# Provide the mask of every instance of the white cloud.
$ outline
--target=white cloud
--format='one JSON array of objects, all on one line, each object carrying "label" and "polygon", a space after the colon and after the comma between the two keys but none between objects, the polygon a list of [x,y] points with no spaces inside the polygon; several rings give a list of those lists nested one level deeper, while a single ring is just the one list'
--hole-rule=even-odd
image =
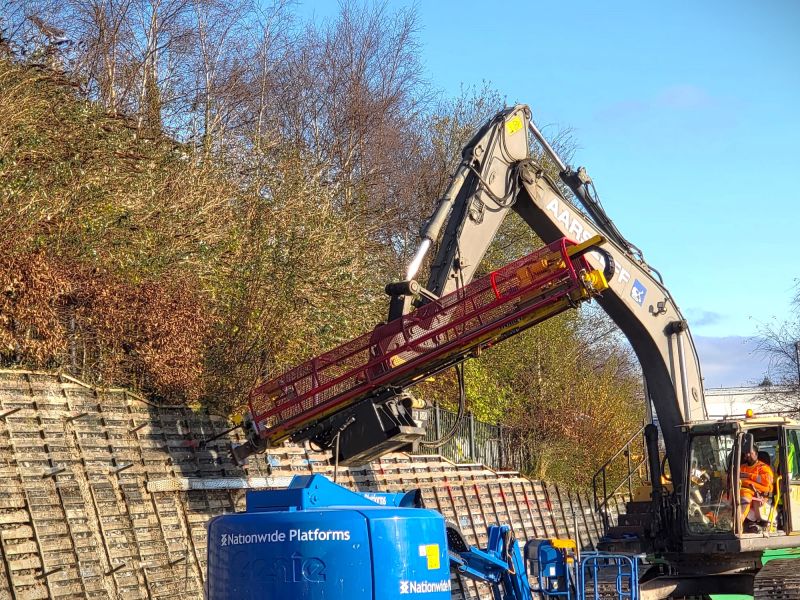
[{"label": "white cloud", "polygon": [[699,309],[688,308],[686,312],[691,326],[696,329],[697,327],[716,325],[722,322],[726,319],[726,316],[718,312]]},{"label": "white cloud", "polygon": [[769,371],[769,360],[757,351],[757,340],[751,337],[733,336],[724,337],[694,336],[704,380],[704,388],[748,386],[760,383]]},{"label": "white cloud", "polygon": [[719,102],[705,89],[689,83],[677,83],[662,88],[651,95],[634,99],[621,99],[598,109],[595,114],[596,118],[602,121],[613,121],[629,119],[634,116],[663,118],[665,111],[676,113],[693,113],[708,114],[709,110],[719,108]]},{"label": "white cloud", "polygon": [[697,86],[690,84],[679,84],[666,87],[660,91],[655,99],[654,104],[668,108],[688,110],[707,108],[713,106],[713,100],[707,91]]}]

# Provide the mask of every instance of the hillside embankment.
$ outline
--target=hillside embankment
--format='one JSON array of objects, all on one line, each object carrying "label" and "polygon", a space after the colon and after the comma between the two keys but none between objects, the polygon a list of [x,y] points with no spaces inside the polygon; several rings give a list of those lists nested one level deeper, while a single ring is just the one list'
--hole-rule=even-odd
[{"label": "hillside embankment", "polygon": [[[201,598],[205,575],[206,543],[205,524],[211,516],[243,509],[245,489],[284,486],[294,474],[334,473],[328,455],[300,447],[286,447],[252,458],[246,469],[231,463],[226,448],[236,437],[234,433],[202,446],[199,442],[231,426],[226,419],[183,407],[155,405],[123,389],[101,390],[64,375],[18,370],[2,370],[0,378],[0,599],[89,598]],[[456,465],[438,456],[413,456],[397,453],[360,468],[341,469],[338,481],[356,490],[403,490],[421,488],[426,506],[437,509],[449,520],[459,524],[470,543],[486,544],[485,526],[494,523],[511,523],[519,539],[574,535],[574,511],[581,539],[588,546],[597,540],[601,525],[591,509],[589,496],[523,478],[515,473],[498,473],[479,465]],[[486,592],[472,583],[454,592],[454,598],[479,598]]]}]

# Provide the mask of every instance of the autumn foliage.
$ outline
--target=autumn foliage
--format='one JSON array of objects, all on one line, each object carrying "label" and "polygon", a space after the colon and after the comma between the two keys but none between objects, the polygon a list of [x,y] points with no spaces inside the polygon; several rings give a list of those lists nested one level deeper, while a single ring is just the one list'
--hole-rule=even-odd
[{"label": "autumn foliage", "polygon": [[0,285],[3,292],[0,301],[0,341],[4,362],[47,368],[63,368],[89,377],[102,384],[125,382],[168,400],[197,400],[203,391],[203,349],[211,321],[204,312],[191,279],[162,281],[148,281],[131,284],[93,268],[67,264],[47,257],[46,252],[40,252],[16,255],[7,254],[0,259]]},{"label": "autumn foliage", "polygon": [[204,346],[213,319],[205,304],[200,259],[221,237],[207,226],[200,215],[222,199],[218,189],[183,161],[175,145],[166,140],[142,142],[126,120],[114,118],[78,96],[68,81],[51,70],[5,62],[0,63],[0,109],[1,189],[0,222],[6,234],[0,244],[0,355],[5,363],[47,368],[62,368],[102,384],[131,383],[166,400],[198,399],[203,393]]}]

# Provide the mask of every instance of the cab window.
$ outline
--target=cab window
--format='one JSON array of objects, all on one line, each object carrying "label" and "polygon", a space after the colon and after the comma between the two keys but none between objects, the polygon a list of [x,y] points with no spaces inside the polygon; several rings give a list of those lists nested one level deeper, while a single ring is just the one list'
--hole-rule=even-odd
[{"label": "cab window", "polygon": [[800,430],[791,429],[787,431],[787,473],[791,481],[796,481],[800,480]]},{"label": "cab window", "polygon": [[733,507],[730,501],[730,492],[728,488],[728,477],[729,463],[734,444],[734,438],[728,434],[693,435],[690,444],[690,460],[687,511],[687,515],[689,531],[693,533],[714,533],[731,532],[733,528]]}]

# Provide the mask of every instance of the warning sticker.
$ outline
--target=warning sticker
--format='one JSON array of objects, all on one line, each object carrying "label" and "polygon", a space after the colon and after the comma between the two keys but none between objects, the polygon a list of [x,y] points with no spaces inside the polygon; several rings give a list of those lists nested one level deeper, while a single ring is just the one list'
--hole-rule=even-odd
[{"label": "warning sticker", "polygon": [[427,561],[427,566],[428,570],[436,570],[440,568],[439,548],[439,544],[429,544],[425,545],[420,545],[418,549],[420,557],[425,557]]},{"label": "warning sticker", "polygon": [[506,122],[506,134],[510,136],[517,132],[523,128],[523,121],[520,115],[517,114]]}]

